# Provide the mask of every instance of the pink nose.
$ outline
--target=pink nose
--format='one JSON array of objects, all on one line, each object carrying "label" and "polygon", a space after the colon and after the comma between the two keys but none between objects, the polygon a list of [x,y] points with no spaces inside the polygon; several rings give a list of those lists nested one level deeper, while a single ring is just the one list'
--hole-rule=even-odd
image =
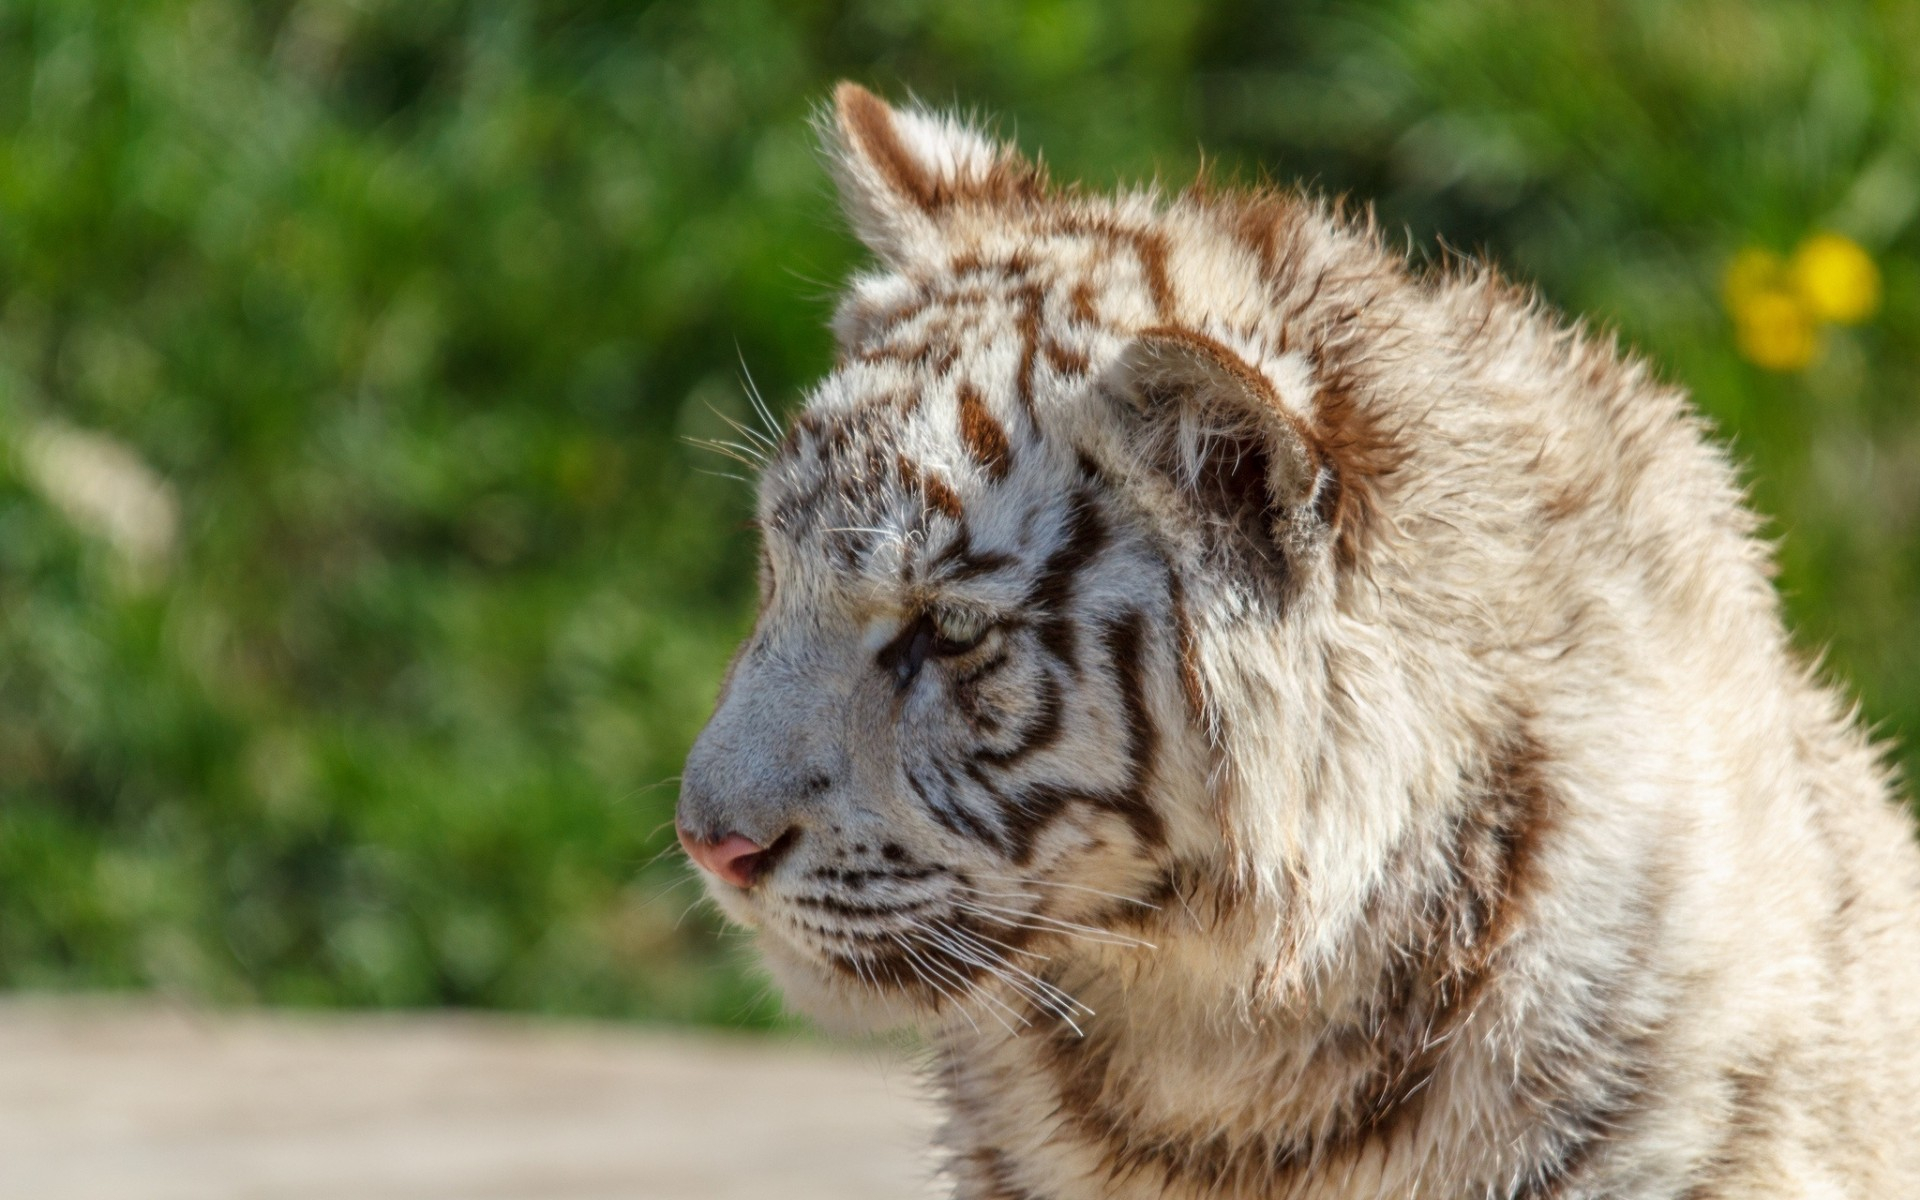
[{"label": "pink nose", "polygon": [[766,859],[766,849],[742,835],[730,834],[711,844],[694,838],[676,824],[678,837],[687,854],[698,866],[729,884],[742,889],[750,887],[760,874]]}]

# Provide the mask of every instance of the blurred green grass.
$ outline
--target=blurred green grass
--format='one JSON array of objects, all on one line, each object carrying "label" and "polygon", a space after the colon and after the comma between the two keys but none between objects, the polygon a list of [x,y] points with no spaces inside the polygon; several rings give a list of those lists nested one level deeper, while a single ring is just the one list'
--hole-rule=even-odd
[{"label": "blurred green grass", "polygon": [[[1920,756],[1920,9],[1908,4],[1425,0],[1277,5],[1193,0],[630,4],[17,0],[0,9],[0,987],[152,987],[220,1002],[398,1006],[454,1004],[752,1024],[775,1019],[772,1005],[699,909],[669,846],[674,776],[751,609],[747,490],[686,442],[746,413],[745,372],[781,408],[828,365],[830,292],[859,255],[839,226],[806,122],[836,77],[992,113],[1066,178],[1183,181],[1201,162],[1367,198],[1417,257],[1451,246],[1491,256],[1560,305],[1620,331],[1692,390],[1734,444],[1782,543],[1783,587],[1801,643],[1829,656],[1915,772]],[[1829,328],[1806,370],[1772,373],[1740,358],[1719,283],[1734,254],[1833,229],[1865,246],[1882,275],[1884,304],[1865,325]],[[113,515],[62,504],[54,444],[134,453],[178,510],[168,549],[112,537]]]}]

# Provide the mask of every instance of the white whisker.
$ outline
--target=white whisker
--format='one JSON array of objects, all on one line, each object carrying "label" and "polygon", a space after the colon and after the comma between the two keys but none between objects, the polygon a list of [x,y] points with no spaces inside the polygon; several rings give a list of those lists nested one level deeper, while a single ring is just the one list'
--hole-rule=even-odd
[{"label": "white whisker", "polygon": [[[982,904],[971,901],[957,901],[956,906],[1003,925],[1074,935],[1088,941],[1109,945],[1157,949],[1154,944],[1111,931],[1064,920],[1038,913],[1032,913],[993,904]],[[1037,926],[1025,922],[1041,922]]]},{"label": "white whisker", "polygon": [[[1080,1002],[1059,985],[1032,972],[1001,954],[995,954],[995,958],[1007,970],[1017,973],[1059,1000],[1092,1016],[1092,1008]],[[982,943],[990,943],[1003,947],[1007,944],[969,929],[947,929],[949,933],[979,948],[983,954],[992,954]],[[1016,950],[1017,955],[1028,950]]]},{"label": "white whisker", "polygon": [[[916,951],[905,937],[899,934],[892,934],[893,938],[908,955],[917,976],[949,1000],[977,1033],[982,1032],[960,996],[950,991],[934,978],[931,972],[940,971],[965,994],[970,990],[969,985],[955,973],[948,970],[943,971],[933,959]],[[989,1013],[1007,1029],[1009,1035],[1014,1035],[1014,1030],[996,1013]]]},{"label": "white whisker", "polygon": [[987,970],[1046,1011],[1060,1018],[1080,1036],[1085,1034],[1072,1015],[1078,1010],[1089,1016],[1094,1015],[1094,1010],[1049,981],[1037,976],[982,945],[980,937],[968,930],[944,926],[931,931],[959,957]]},{"label": "white whisker", "polygon": [[710,410],[730,427],[743,437],[748,439],[756,451],[764,455],[776,449],[778,445],[767,434],[760,430],[744,423],[721,411],[709,404]]},{"label": "white whisker", "polygon": [[739,358],[742,375],[751,405],[761,421],[765,424],[769,437],[770,444],[776,444],[784,433],[752,376],[740,347],[736,343],[736,353]]},{"label": "white whisker", "polygon": [[[1055,1004],[1046,996],[1033,990],[1017,978],[1007,973],[1007,964],[993,956],[984,956],[976,951],[971,951],[938,931],[928,928],[921,931],[940,950],[958,960],[981,970],[1012,987],[1017,993],[1048,1011],[1055,1010]],[[1031,1026],[1031,1021],[1023,1014],[989,992],[978,992],[982,999],[998,1006],[1014,1016],[1023,1028]]]},{"label": "white whisker", "polygon": [[720,455],[731,460],[756,469],[764,467],[766,463],[764,453],[753,447],[721,439],[687,437],[682,440],[688,444]]},{"label": "white whisker", "polygon": [[1159,906],[1145,900],[1103,890],[1080,884],[987,874],[978,874],[974,877],[1019,886],[1049,887],[1083,892],[1150,909],[1158,910]]},{"label": "white whisker", "polygon": [[[940,971],[966,993],[977,997],[985,1003],[995,1006],[1009,1014],[1024,1027],[1031,1024],[1024,1016],[991,993],[978,990],[955,970],[940,961],[937,953],[930,953],[926,960],[932,968]],[[1016,1031],[998,1013],[988,1009],[989,1013],[1005,1027],[1010,1035],[1017,1036]],[[924,924],[914,922],[914,931],[923,936],[931,931]],[[992,966],[974,961],[974,965],[992,972]],[[925,948],[930,951],[936,951],[936,947],[930,945]]]},{"label": "white whisker", "polygon": [[856,533],[887,537],[893,536],[897,531],[889,529],[870,527],[844,526],[829,528],[821,531],[825,533]]}]

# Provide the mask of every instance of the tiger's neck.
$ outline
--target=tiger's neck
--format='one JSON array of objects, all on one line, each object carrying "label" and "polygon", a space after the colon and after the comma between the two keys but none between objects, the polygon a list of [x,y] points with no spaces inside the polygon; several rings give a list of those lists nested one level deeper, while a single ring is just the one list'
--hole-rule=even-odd
[{"label": "tiger's neck", "polygon": [[[1539,969],[1527,938],[1541,839],[1550,836],[1553,815],[1543,786],[1509,764],[1490,767],[1456,815],[1396,855],[1334,961],[1308,965],[1290,957],[1286,915],[1200,870],[1170,872],[1150,915],[1119,926],[1156,947],[1085,949],[1051,963],[1050,980],[1095,1011],[1075,1028],[1037,1011],[1019,1034],[963,1032],[949,1037],[944,1075],[964,1196],[1066,1199],[1081,1196],[1358,1196],[1435,1179],[1478,1180],[1514,1196],[1541,1194],[1576,1165],[1588,1140],[1632,1102],[1631,1087],[1578,1065],[1631,1059],[1645,988],[1628,970],[1584,998],[1525,995],[1517,977]],[[1616,1042],[1579,1058],[1566,1053],[1569,1039]],[[1483,1160],[1464,1162],[1467,1124],[1487,1134],[1471,1140]],[[1525,1005],[1527,1022],[1505,1019]]]}]

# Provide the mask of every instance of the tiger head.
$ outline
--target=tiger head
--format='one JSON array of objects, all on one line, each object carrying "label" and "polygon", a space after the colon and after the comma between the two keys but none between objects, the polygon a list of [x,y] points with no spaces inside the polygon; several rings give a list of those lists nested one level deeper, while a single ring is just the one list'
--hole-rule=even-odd
[{"label": "tiger head", "polygon": [[[937,1018],[979,1006],[1071,1016],[1071,1002],[1038,964],[1074,954],[1127,954],[1178,872],[1231,881],[1301,870],[1299,801],[1329,685],[1312,670],[1342,560],[1357,549],[1390,451],[1353,399],[1359,389],[1343,360],[1357,285],[1315,286],[1334,264],[1376,261],[1371,243],[1294,197],[1091,197],[1050,187],[1039,168],[952,118],[890,107],[847,83],[824,126],[846,209],[880,267],[854,280],[834,322],[841,357],[780,441],[769,440],[759,491],[760,612],[684,769],[677,829],[723,912],[758,931],[762,952],[791,999],[815,1015],[859,1025]],[[1235,747],[1285,743],[1299,731],[1290,765],[1250,772]],[[1239,720],[1250,692],[1268,717]],[[1265,797],[1257,807],[1234,802],[1252,786]]]}]

